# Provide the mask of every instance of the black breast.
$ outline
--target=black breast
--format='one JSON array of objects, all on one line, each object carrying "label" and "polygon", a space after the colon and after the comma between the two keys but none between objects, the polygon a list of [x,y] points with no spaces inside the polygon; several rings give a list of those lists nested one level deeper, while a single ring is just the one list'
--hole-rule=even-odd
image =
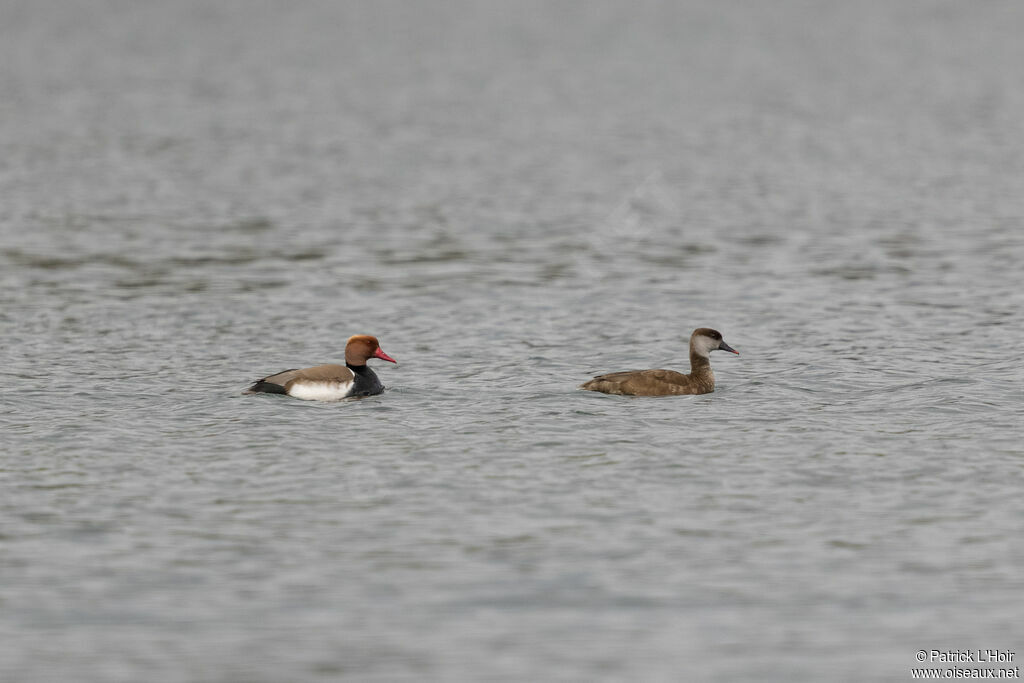
[{"label": "black breast", "polygon": [[375,373],[366,365],[358,366],[346,365],[354,373],[354,384],[348,396],[368,396],[382,393],[384,387]]}]

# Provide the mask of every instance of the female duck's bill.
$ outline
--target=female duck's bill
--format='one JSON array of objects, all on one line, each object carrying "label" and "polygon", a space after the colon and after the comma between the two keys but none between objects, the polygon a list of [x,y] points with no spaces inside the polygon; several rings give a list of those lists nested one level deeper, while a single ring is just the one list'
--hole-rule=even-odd
[{"label": "female duck's bill", "polygon": [[368,396],[381,393],[385,388],[375,373],[366,364],[369,359],[376,358],[398,364],[382,350],[377,339],[369,335],[356,335],[349,338],[345,350],[345,365],[327,364],[301,369],[290,369],[256,380],[245,393],[271,393],[284,394],[297,398],[307,400],[334,401],[347,398]]},{"label": "female duck's bill", "polygon": [[691,334],[689,345],[691,372],[685,375],[676,371],[660,369],[618,372],[598,376],[580,386],[582,389],[610,394],[640,396],[657,396],[702,394],[714,391],[715,378],[710,365],[710,353],[715,350],[722,350],[738,355],[738,351],[729,346],[718,331],[708,328],[699,328]]}]

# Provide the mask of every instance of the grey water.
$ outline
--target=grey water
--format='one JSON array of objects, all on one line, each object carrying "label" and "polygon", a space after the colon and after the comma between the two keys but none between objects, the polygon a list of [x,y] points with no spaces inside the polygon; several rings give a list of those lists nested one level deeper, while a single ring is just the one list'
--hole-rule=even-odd
[{"label": "grey water", "polygon": [[[994,648],[1024,653],[1024,369],[1024,40],[1024,5],[1014,2],[457,2],[49,2],[0,0],[0,680],[26,682],[433,680],[909,680],[918,650]],[[279,370],[341,360],[346,337],[373,333],[399,365],[376,363],[387,392],[357,402],[323,403],[241,393],[251,380]],[[716,327],[741,355],[713,354],[714,394],[654,399],[608,396],[575,389],[595,373],[659,366],[687,371],[686,338],[698,326]]]}]

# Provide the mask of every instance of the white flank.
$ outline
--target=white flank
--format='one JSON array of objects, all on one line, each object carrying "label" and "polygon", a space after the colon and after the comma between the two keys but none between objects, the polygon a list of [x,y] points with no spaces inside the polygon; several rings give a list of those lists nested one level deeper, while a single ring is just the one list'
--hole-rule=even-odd
[{"label": "white flank", "polygon": [[298,399],[328,401],[339,400],[347,397],[353,385],[353,381],[346,382],[324,381],[296,381],[288,390],[288,394]]}]

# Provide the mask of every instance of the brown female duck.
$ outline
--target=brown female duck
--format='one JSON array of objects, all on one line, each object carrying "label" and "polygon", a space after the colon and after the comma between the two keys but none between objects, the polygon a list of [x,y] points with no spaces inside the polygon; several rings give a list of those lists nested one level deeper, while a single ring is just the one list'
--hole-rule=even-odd
[{"label": "brown female duck", "polygon": [[582,389],[620,395],[649,396],[688,395],[714,392],[715,378],[710,365],[710,352],[714,350],[723,350],[739,355],[738,351],[729,346],[718,331],[708,328],[699,328],[692,333],[689,346],[691,373],[684,374],[670,370],[658,369],[618,372],[598,376],[582,385]]}]

